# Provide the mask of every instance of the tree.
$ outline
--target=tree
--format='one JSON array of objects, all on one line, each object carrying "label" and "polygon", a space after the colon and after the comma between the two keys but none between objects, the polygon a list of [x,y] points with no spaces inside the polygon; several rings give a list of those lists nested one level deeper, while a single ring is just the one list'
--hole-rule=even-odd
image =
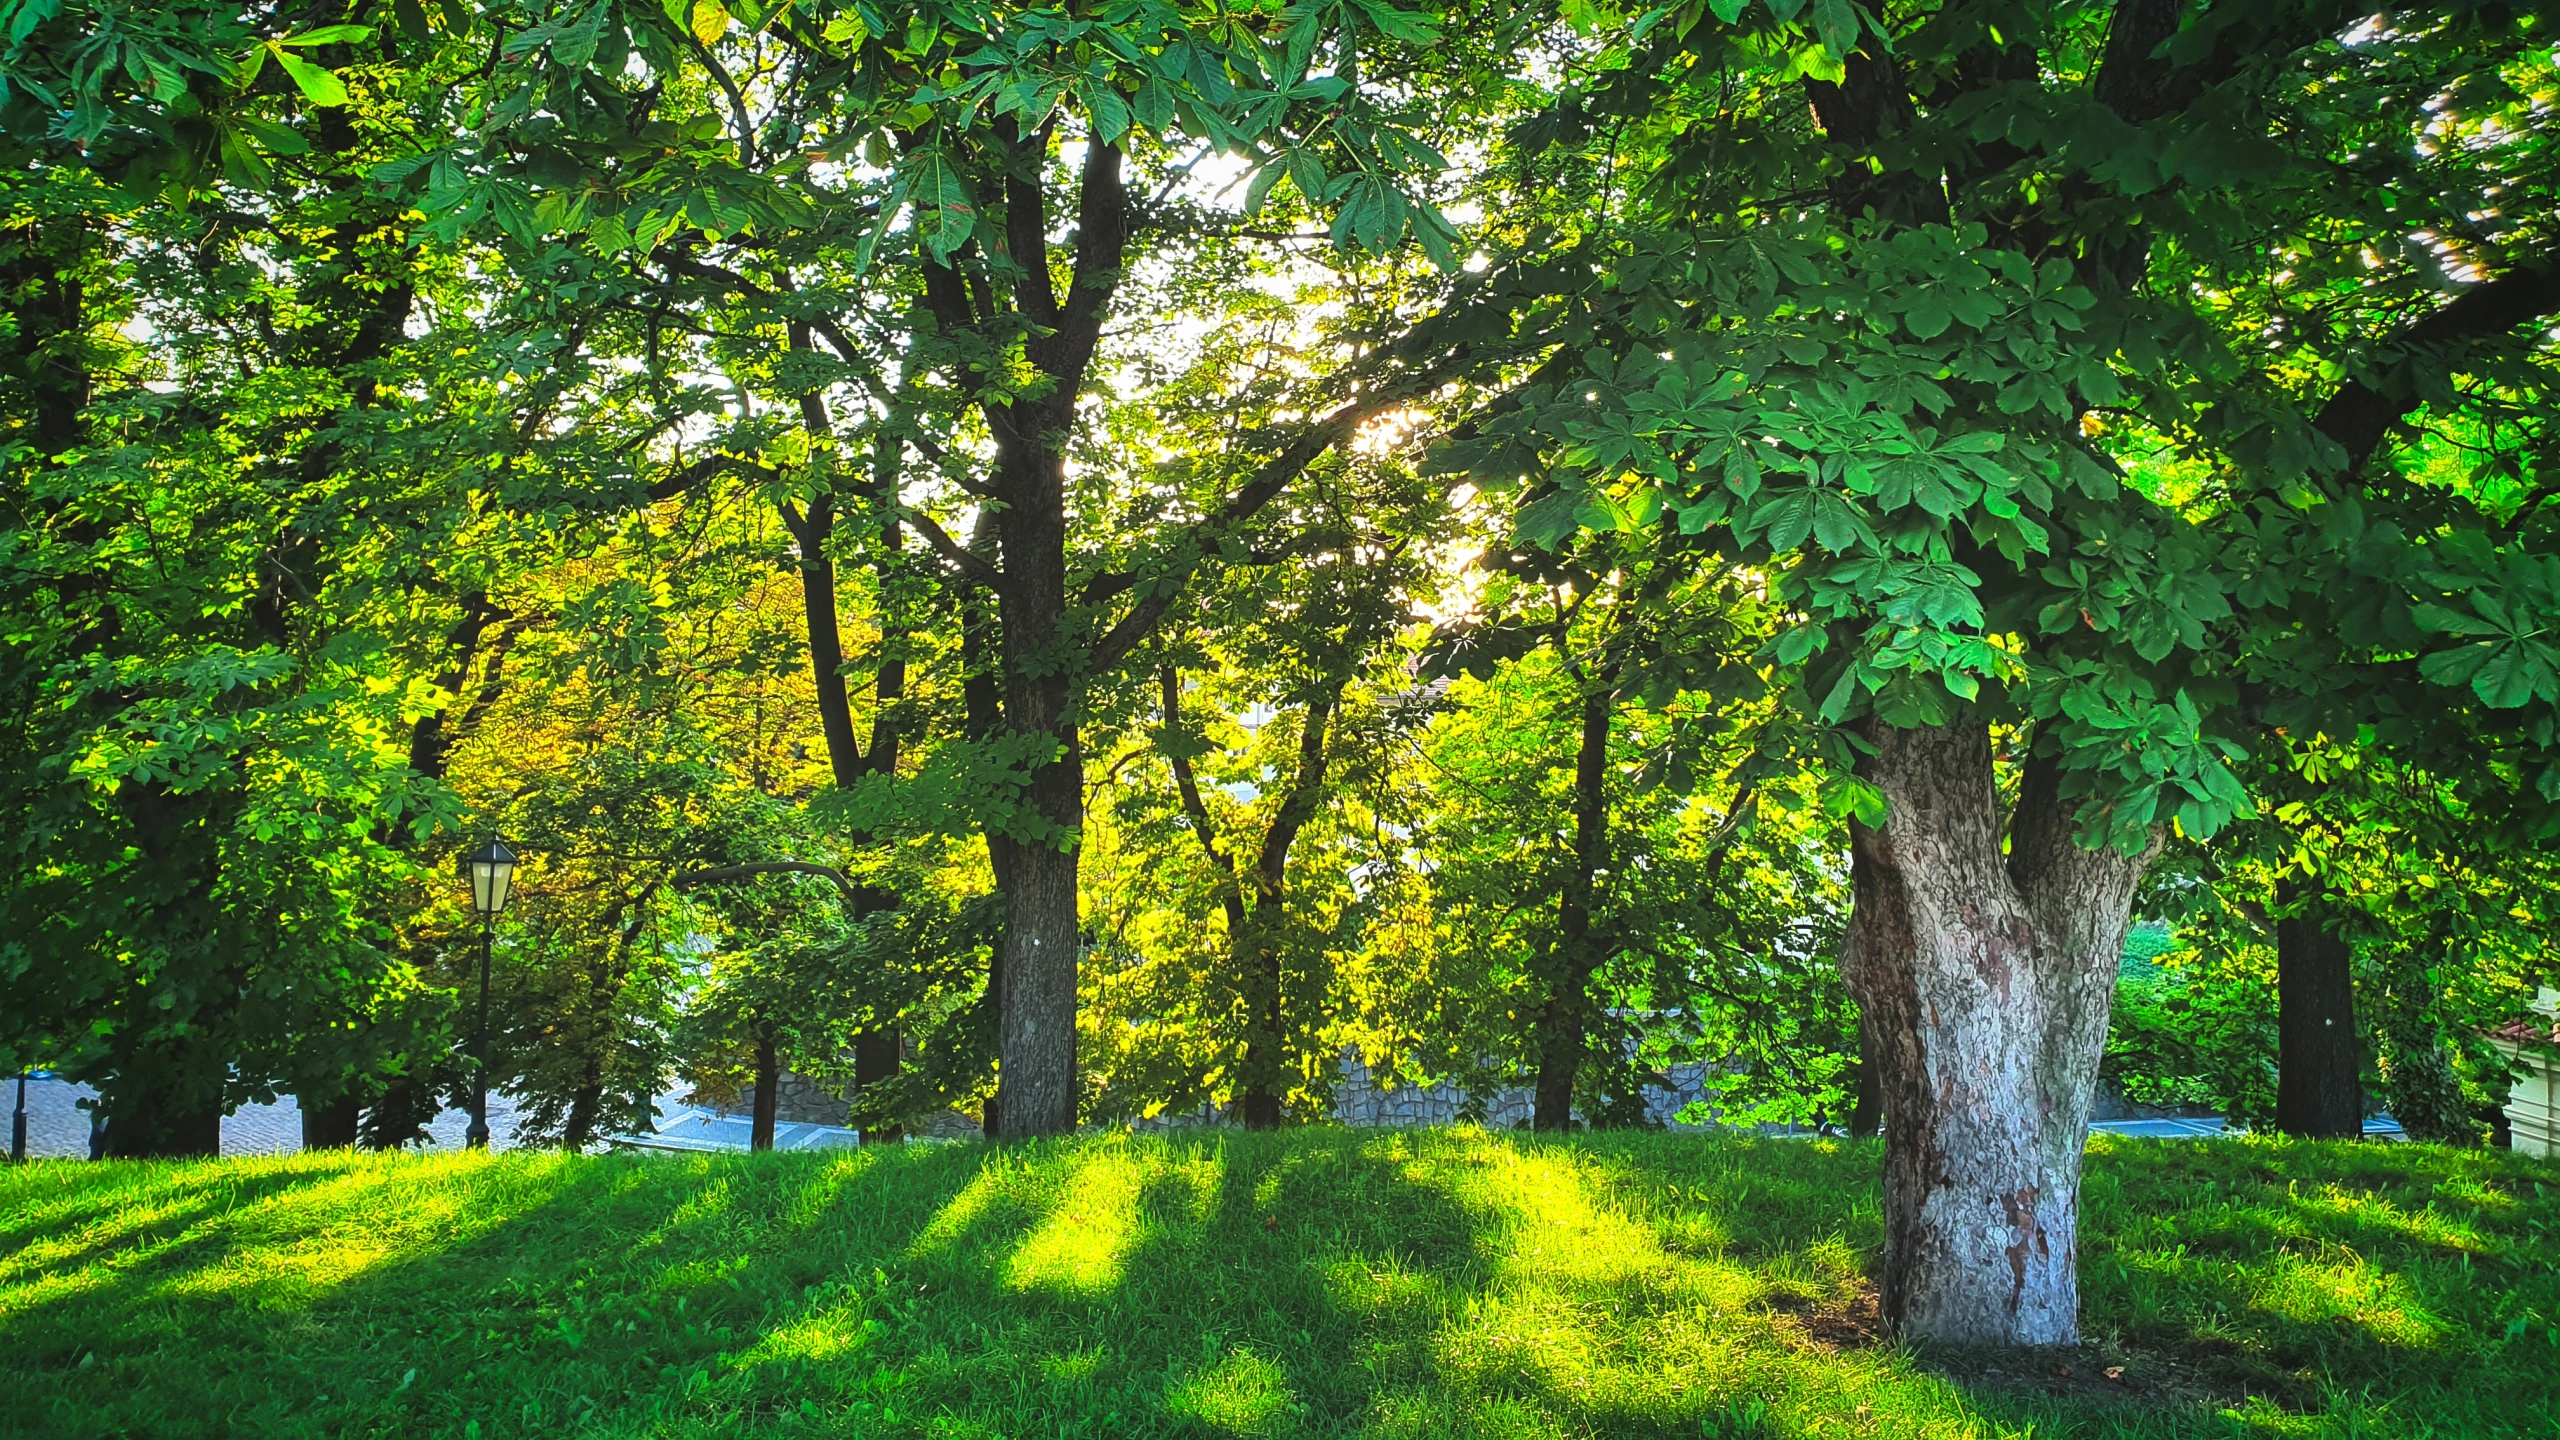
[{"label": "tree", "polygon": [[[996,982],[1002,1054],[996,1133],[1047,1134],[1072,1126],[1081,710],[1087,686],[1115,671],[1151,635],[1182,587],[1311,462],[1384,413],[1510,351],[1511,310],[1483,277],[1464,276],[1360,308],[1296,416],[1198,457],[1182,503],[1135,538],[1089,533],[1071,464],[1106,331],[1160,243],[1184,243],[1198,224],[1182,179],[1214,149],[1256,155],[1249,209],[1329,220],[1334,239],[1383,252],[1410,234],[1447,265],[1453,232],[1415,187],[1440,166],[1409,93],[1376,83],[1374,58],[1411,57],[1439,69],[1431,18],[1383,7],[1309,7],[1285,17],[1154,4],[1088,15],[1072,9],[981,7],[913,12],[901,25],[862,5],[785,16],[696,5],[687,19],[602,8],[540,22],[511,42],[483,91],[493,121],[546,112],[558,131],[460,138],[436,164],[423,202],[449,234],[486,221],[532,255],[563,233],[603,254],[644,257],[699,275],[705,248],[757,264],[865,220],[856,260],[911,266],[922,305],[907,313],[906,373],[936,376],[938,406],[969,428],[944,477],[990,524],[985,551],[956,540],[925,505],[902,515],[955,574],[992,597],[990,731],[979,743],[1014,773],[1019,800],[987,833],[1008,915]],[[815,153],[862,154],[871,169],[838,186],[806,162]],[[1442,86],[1437,124],[1480,102],[1469,87]],[[1459,52],[1480,68],[1500,39],[1482,26]],[[776,76],[750,94],[736,73]]]},{"label": "tree", "polygon": [[[1783,3],[1616,32],[1630,60],[1585,100],[1606,140],[1654,146],[1644,206],[1601,288],[1616,304],[1569,376],[1525,390],[1459,454],[1482,484],[1539,476],[1557,487],[1523,527],[1557,541],[1578,529],[1675,528],[1760,571],[1797,620],[1767,651],[1835,762],[1862,786],[1846,970],[1884,1086],[1888,1247],[1881,1288],[1887,1321],[1914,1338],[1971,1343],[2069,1343],[2078,1336],[2075,1235],[2080,1149],[2135,888],[2171,829],[2208,836],[2249,804],[2230,768],[2259,725],[2340,734],[2371,718],[2392,742],[2530,706],[2504,763],[2540,775],[2551,719],[2525,612],[2539,613],[2549,538],[2532,490],[2427,486],[2386,445],[2408,415],[2512,416],[2543,382],[2542,317],[2560,303],[2546,261],[2540,144],[2490,124],[2543,69],[2523,21],[2487,9],[2360,30],[2320,6],[2176,7],[2135,1],[2030,12],[1982,4],[1875,13]],[[2410,239],[2456,233],[2482,279],[2448,301],[2439,260]],[[2407,119],[2444,94],[2465,147],[2423,145]],[[2170,485],[2126,484],[2124,458],[2154,451],[2190,467]],[[2473,186],[2498,186],[2507,227],[2489,235],[2463,216]]]}]

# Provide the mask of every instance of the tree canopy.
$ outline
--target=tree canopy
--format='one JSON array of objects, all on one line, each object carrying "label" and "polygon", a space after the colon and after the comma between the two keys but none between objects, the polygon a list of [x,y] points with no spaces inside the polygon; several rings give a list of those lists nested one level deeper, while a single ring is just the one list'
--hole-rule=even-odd
[{"label": "tree canopy", "polygon": [[1643,1123],[1670,1067],[1706,1076],[1688,1119],[1885,1130],[1891,1323],[1940,1340],[2071,1341],[2080,1135],[2100,1090],[2319,1133],[2360,1126],[2369,1088],[2425,1136],[2476,1143],[2504,1071],[2476,1039],[2552,972],[2543,883],[2560,812],[2560,556],[2549,462],[2560,260],[2550,127],[2560,65],[2538,12],[2465,0],[2371,11],[2304,0],[1700,0],[1667,8],[1381,0],[1042,4],[564,0],[119,4],[9,0],[0,63],[0,684],[9,814],[0,1055],[91,1081],[120,1154],[200,1153],[229,1105],[291,1092],[331,1143],[403,1144],[476,1073],[467,1005],[481,934],[449,869],[490,833],[523,851],[522,899],[493,935],[492,1081],[525,1101],[525,1136],[579,1147],[639,1127],[669,1083],[769,1107],[786,1070],[835,1084],[872,1140],[961,1112],[998,1139],[1210,1113],[1257,1127],[1324,1119],[1347,1056],[1384,1084],[1531,1092],[1537,1128]]}]

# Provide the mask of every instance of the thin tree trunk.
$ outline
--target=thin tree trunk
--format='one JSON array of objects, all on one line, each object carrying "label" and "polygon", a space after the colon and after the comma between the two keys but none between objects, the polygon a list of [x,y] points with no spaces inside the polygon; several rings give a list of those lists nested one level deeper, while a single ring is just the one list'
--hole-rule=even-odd
[{"label": "thin tree trunk", "polygon": [[1241,1066],[1242,1090],[1237,1099],[1238,1116],[1249,1129],[1277,1129],[1283,1118],[1291,1064],[1286,1007],[1286,865],[1293,845],[1321,801],[1328,762],[1331,724],[1345,680],[1337,680],[1332,690],[1311,702],[1303,718],[1297,767],[1290,788],[1265,835],[1254,872],[1255,900],[1244,928],[1235,934],[1235,953],[1246,1027]]},{"label": "thin tree trunk", "polygon": [[750,1145],[752,1151],[770,1151],[774,1146],[780,1077],[781,1072],[773,1027],[768,1023],[759,1020],[754,1027],[756,1077],[752,1104]]},{"label": "thin tree trunk", "polygon": [[2361,1053],[2356,1034],[2351,944],[2337,930],[2326,892],[2318,883],[2289,880],[2281,884],[2278,899],[2284,910],[2275,924],[2278,965],[2279,1044],[2276,1128],[2283,1133],[2305,1137],[2356,1138],[2362,1131]]},{"label": "thin tree trunk", "polygon": [[2076,1224],[2085,1134],[2133,892],[2158,842],[2138,856],[2079,848],[2051,761],[2030,761],[2005,858],[1991,752],[1983,725],[1962,723],[1923,729],[1872,728],[1878,752],[1860,766],[1890,805],[1881,827],[1852,824],[1854,908],[1843,970],[1862,1011],[1885,1106],[1887,1246],[1880,1286],[1886,1323],[1908,1339],[1972,1345],[2057,1345],[2077,1342]]},{"label": "thin tree trunk", "polygon": [[361,1098],[351,1091],[331,1099],[317,1101],[297,1096],[301,1125],[301,1142],[303,1150],[350,1149],[358,1142],[361,1114]]},{"label": "thin tree trunk", "polygon": [[1599,959],[1590,926],[1597,875],[1607,862],[1606,760],[1614,710],[1614,698],[1604,690],[1583,698],[1574,790],[1575,833],[1572,866],[1560,899],[1557,942],[1547,951],[1542,1006],[1537,1024],[1538,1063],[1532,1124],[1539,1131],[1570,1130],[1575,1081],[1585,1056],[1591,1024],[1589,988]]},{"label": "thin tree trunk", "polygon": [[[1003,722],[1000,666],[991,662],[989,637],[997,622],[981,591],[965,588],[960,598],[964,737],[980,743],[992,736]],[[991,1027],[1000,1053],[1003,1029],[1004,947],[1000,942],[991,956],[983,1003],[994,1010]],[[990,866],[999,895],[1009,895],[1012,852],[1000,835],[986,834]],[[995,544],[995,518],[992,510],[981,511],[969,543],[971,552],[983,554]],[[984,1103],[980,1122],[983,1134],[991,1141],[999,1136],[999,1097],[991,1095]]]},{"label": "thin tree trunk", "polygon": [[[899,1074],[903,1063],[902,1042],[898,1029],[892,1027],[862,1032],[854,1038],[856,1094],[872,1086],[886,1084]],[[903,1127],[893,1122],[863,1127],[859,1137],[865,1145],[901,1143],[905,1137]]]},{"label": "thin tree trunk", "polygon": [[846,789],[856,785],[864,772],[863,756],[853,726],[845,677],[835,567],[826,550],[836,526],[832,497],[822,494],[811,499],[805,514],[786,502],[780,509],[798,550],[810,660],[823,736],[835,784]]}]

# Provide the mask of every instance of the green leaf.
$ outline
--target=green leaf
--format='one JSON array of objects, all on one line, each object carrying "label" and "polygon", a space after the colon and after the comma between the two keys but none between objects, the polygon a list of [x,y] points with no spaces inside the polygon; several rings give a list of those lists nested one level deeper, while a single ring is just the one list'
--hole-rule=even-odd
[{"label": "green leaf", "polygon": [[2546,700],[2560,699],[2560,671],[2555,671],[2552,652],[2540,645],[2518,641],[2502,645],[2472,678],[2472,689],[2484,703],[2495,709],[2517,709],[2538,696]]},{"label": "green leaf", "polygon": [[1516,522],[1517,531],[1522,538],[1549,551],[1559,548],[1561,542],[1579,530],[1578,517],[1583,496],[1580,492],[1560,489],[1527,506],[1520,514]]},{"label": "green leaf", "polygon": [[1935,291],[1924,291],[1905,309],[1902,322],[1914,337],[1925,340],[1934,338],[1944,333],[1952,323],[1952,314],[1946,302]]},{"label": "green leaf", "polygon": [[1087,87],[1084,96],[1094,132],[1106,143],[1115,143],[1130,130],[1133,116],[1130,106],[1117,90],[1106,84],[1094,83]]},{"label": "green leaf", "polygon": [[361,40],[372,35],[371,27],[348,24],[338,24],[321,27],[281,39],[275,43],[291,47],[305,47]]},{"label": "green leaf", "polygon": [[335,107],[347,104],[348,93],[336,76],[328,70],[277,48],[270,47],[275,58],[305,97],[315,105]]},{"label": "green leaf", "polygon": [[1848,0],[1813,0],[1812,16],[1815,29],[1826,50],[1835,58],[1844,58],[1856,48],[1859,37],[1860,21],[1856,7]]},{"label": "green leaf", "polygon": [[2500,627],[2473,616],[2430,603],[2422,603],[2412,607],[2412,617],[2426,630],[2436,633],[2479,636],[2508,633]]},{"label": "green leaf", "polygon": [[1708,0],[1710,10],[1720,22],[1729,25],[1738,24],[1750,0]]}]

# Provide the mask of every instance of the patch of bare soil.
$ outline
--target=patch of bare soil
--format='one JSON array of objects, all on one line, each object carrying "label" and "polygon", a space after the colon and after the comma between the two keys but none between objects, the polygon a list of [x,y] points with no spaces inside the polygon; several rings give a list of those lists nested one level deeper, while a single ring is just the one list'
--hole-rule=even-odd
[{"label": "patch of bare soil", "polygon": [[[2136,1344],[2111,1338],[2075,1347],[1978,1350],[1933,1347],[1916,1352],[1920,1366],[1972,1391],[2045,1396],[2091,1406],[2127,1406],[2147,1409],[2228,1408],[2261,1397],[2289,1410],[2301,1410],[2308,1401],[2299,1379],[2257,1366],[2224,1341],[2202,1341],[2187,1346]],[[1772,1306],[1803,1348],[1832,1353],[1888,1346],[1875,1286],[1864,1281],[1820,1303]]]},{"label": "patch of bare soil", "polygon": [[1885,1343],[1878,1294],[1871,1282],[1861,1281],[1840,1294],[1789,1315],[1790,1324],[1807,1347],[1827,1353],[1869,1348]]},{"label": "patch of bare soil", "polygon": [[2071,1347],[1977,1351],[1933,1348],[1919,1353],[1920,1365],[1970,1390],[2034,1394],[2099,1406],[2122,1405],[2150,1409],[2224,1409],[2261,1397],[2289,1411],[2302,1409],[2308,1400],[2298,1379],[2252,1366],[2229,1346],[2214,1341],[2180,1347],[2104,1341]]}]

